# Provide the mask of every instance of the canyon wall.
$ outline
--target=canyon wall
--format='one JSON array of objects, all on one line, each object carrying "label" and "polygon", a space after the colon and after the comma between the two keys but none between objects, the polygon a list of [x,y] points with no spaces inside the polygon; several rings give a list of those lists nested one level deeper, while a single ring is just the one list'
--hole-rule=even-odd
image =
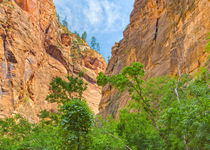
[{"label": "canyon wall", "polygon": [[[126,66],[136,61],[142,63],[146,72],[145,78],[147,78],[170,74],[175,76],[179,67],[182,74],[187,73],[192,74],[197,71],[199,67],[206,65],[207,55],[205,52],[205,47],[207,43],[208,32],[210,32],[210,15],[209,11],[210,7],[210,0],[135,0],[134,8],[130,16],[130,23],[124,31],[124,38],[112,48],[112,56],[106,70],[106,75],[113,75],[118,73]],[[116,115],[118,110],[127,104],[129,97],[127,92],[120,94],[117,90],[113,89],[110,85],[106,85],[103,89],[102,93],[103,95],[99,108],[101,114],[105,116],[108,114]]]},{"label": "canyon wall", "polygon": [[[60,24],[57,18],[55,8],[52,0],[11,0],[9,1],[0,1],[0,118],[7,117],[19,113],[32,122],[38,120],[37,114],[40,110],[47,109],[53,112],[56,111],[56,104],[51,104],[44,100],[50,91],[50,83],[52,79],[57,76],[61,77],[65,79],[67,75],[77,74],[81,70],[85,71],[84,79],[88,84],[88,88],[84,94],[88,104],[92,110],[96,113],[98,112],[98,105],[101,98],[101,89],[96,84],[96,77],[99,71],[105,72],[106,63],[102,56],[93,50],[91,50],[87,43],[68,31],[67,29]],[[78,59],[71,57],[76,49],[81,51]]]}]

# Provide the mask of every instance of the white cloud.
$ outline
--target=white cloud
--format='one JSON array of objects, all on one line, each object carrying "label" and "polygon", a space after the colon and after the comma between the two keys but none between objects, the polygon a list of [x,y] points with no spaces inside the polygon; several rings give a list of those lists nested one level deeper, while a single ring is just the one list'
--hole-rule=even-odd
[{"label": "white cloud", "polygon": [[106,16],[106,19],[107,29],[110,29],[120,17],[120,11],[117,5],[112,2],[107,1],[109,0],[105,0],[101,2],[103,3],[102,4],[104,8]]},{"label": "white cloud", "polygon": [[86,0],[86,1],[88,5],[89,6],[84,9],[84,14],[89,21],[90,24],[93,25],[97,25],[101,23],[103,18],[102,9],[101,3],[99,1],[95,0]]},{"label": "white cloud", "polygon": [[[65,18],[66,15],[70,28],[70,30],[75,31],[85,30],[92,33],[101,32],[99,33],[112,32],[122,30],[126,26],[125,22],[128,23],[127,19],[127,15],[124,11],[121,7],[119,1],[115,0],[112,1],[108,0],[61,0],[54,0],[56,6],[58,11],[61,16],[61,20]],[[130,1],[128,0],[122,0],[122,4],[123,2],[124,1]]]},{"label": "white cloud", "polygon": [[122,38],[122,33],[126,26],[129,22],[129,16],[131,11],[133,7],[134,0],[54,0],[57,11],[60,15],[62,21],[66,15],[69,27],[72,32],[76,31],[82,34],[85,30],[88,34],[88,40],[90,40],[91,36],[96,36],[97,40],[101,45],[102,53],[106,57],[110,54],[111,48],[114,44],[114,43]]},{"label": "white cloud", "polygon": [[87,4],[83,11],[85,18],[87,18],[88,24],[89,24],[95,27],[94,28],[93,31],[103,31],[101,32],[113,31],[119,29],[119,27],[116,27],[115,24],[123,24],[124,20],[123,14],[123,12],[121,12],[120,7],[116,4],[107,0],[85,0]]}]

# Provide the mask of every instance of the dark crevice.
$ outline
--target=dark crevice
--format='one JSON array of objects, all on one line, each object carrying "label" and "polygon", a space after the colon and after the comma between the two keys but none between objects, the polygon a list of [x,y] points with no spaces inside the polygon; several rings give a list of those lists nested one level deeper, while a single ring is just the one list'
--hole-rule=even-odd
[{"label": "dark crevice", "polygon": [[34,56],[36,56],[36,54],[33,50],[29,50],[30,53]]},{"label": "dark crevice", "polygon": [[17,61],[14,54],[13,55],[12,51],[8,50],[7,45],[8,44],[6,39],[6,35],[4,35],[2,36],[3,40],[4,54],[7,61],[8,62],[13,63],[17,63]]},{"label": "dark crevice", "polygon": [[156,24],[156,28],[154,40],[156,41],[158,34],[159,21],[159,18],[157,18]]},{"label": "dark crevice", "polygon": [[[11,45],[10,41],[11,41],[10,37],[8,33],[8,32],[11,28],[10,24],[6,23],[8,24],[3,25],[5,24],[0,25],[3,27],[4,32],[2,36],[1,36],[3,40],[3,45],[4,57],[3,64],[5,65],[4,72],[6,75],[1,79],[0,92],[1,95],[0,96],[6,95],[10,95],[11,98],[10,101],[14,109],[15,109],[14,104],[13,86],[12,78],[15,77],[15,74],[11,72],[14,68],[13,64],[16,64],[17,62],[15,56],[11,50],[9,50],[9,46]],[[7,22],[11,22],[11,17],[12,13],[11,9],[8,10],[4,9],[7,15]]]},{"label": "dark crevice", "polygon": [[50,28],[51,24],[49,24],[45,31],[45,34],[47,34]]},{"label": "dark crevice", "polygon": [[17,63],[17,61],[14,54],[9,50],[7,50],[7,54],[6,55],[7,61],[13,63]]},{"label": "dark crevice", "polygon": [[69,70],[69,65],[65,60],[63,56],[61,51],[55,46],[53,45],[48,45],[50,46],[46,47],[46,52],[51,56],[57,60],[62,64],[63,64],[63,65],[67,70],[67,72],[71,72],[70,68]]}]

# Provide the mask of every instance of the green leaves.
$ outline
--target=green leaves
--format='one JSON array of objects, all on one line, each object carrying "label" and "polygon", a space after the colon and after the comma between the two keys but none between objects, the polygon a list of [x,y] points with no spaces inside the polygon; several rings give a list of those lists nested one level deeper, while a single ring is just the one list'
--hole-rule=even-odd
[{"label": "green leaves", "polygon": [[61,125],[69,131],[73,132],[76,131],[76,132],[79,131],[83,133],[89,132],[88,131],[91,126],[92,126],[93,120],[93,116],[87,105],[85,101],[82,101],[77,99],[73,99],[70,101],[66,102],[61,106],[59,110],[62,115],[61,116]]},{"label": "green leaves", "polygon": [[[57,125],[60,127],[61,137],[64,144],[62,145],[62,149],[70,149],[68,148],[74,149],[78,148],[79,149],[85,142],[86,144],[86,136],[93,124],[94,119],[93,118],[92,112],[91,112],[82,96],[83,92],[87,89],[87,84],[80,78],[84,75],[81,73],[79,73],[79,77],[68,76],[66,81],[58,77],[56,78],[51,82],[52,92],[47,98],[47,100],[51,102],[55,102],[59,103],[57,117],[54,117],[56,120]],[[40,116],[46,116],[46,112],[43,112],[45,113]]]},{"label": "green leaves", "polygon": [[206,46],[206,52],[208,53],[210,50],[210,33],[208,33],[208,39],[207,37],[208,42]]},{"label": "green leaves", "polygon": [[108,77],[101,72],[100,72],[97,77],[97,84],[100,86],[104,86],[108,83],[109,79]]},{"label": "green leaves", "polygon": [[118,89],[122,92],[127,89],[130,91],[133,91],[133,88],[137,88],[136,85],[137,83],[140,87],[140,85],[143,81],[144,72],[143,67],[143,65],[139,63],[135,62],[136,63],[132,63],[131,66],[128,66],[124,68],[121,72],[122,73],[116,74],[118,75],[113,75],[110,77],[107,76],[102,73],[99,73],[98,77],[97,75],[97,84],[100,86],[104,86],[108,83],[109,83],[113,86]]},{"label": "green leaves", "polygon": [[154,137],[161,142],[157,144],[159,149],[169,149],[173,150],[186,148],[198,150],[203,149],[208,149],[209,147],[208,141],[210,137],[206,134],[210,131],[209,123],[209,109],[210,105],[209,74],[206,68],[202,68],[201,70],[193,80],[189,75],[183,75],[180,81],[177,89],[179,94],[180,102],[177,101],[175,90],[177,83],[177,79],[168,77],[160,77],[143,81],[144,72],[143,69],[143,65],[136,63],[132,63],[131,66],[126,67],[118,74],[110,76],[106,76],[102,73],[98,76],[97,81],[98,85],[105,86],[108,82],[117,89],[121,91],[128,90],[132,100],[126,111],[122,111],[119,115],[119,122],[117,123],[119,128],[119,135],[127,140],[129,146],[135,149],[153,149],[152,145],[155,143],[152,137]]},{"label": "green leaves", "polygon": [[[87,84],[81,79],[77,77],[69,76],[66,78],[69,80],[65,81],[63,80],[59,77],[54,78],[51,83],[52,92],[51,93],[47,98],[48,101],[52,102],[63,103],[63,102],[71,100],[73,98],[77,98],[81,100],[83,92],[87,89]],[[82,76],[81,74],[78,75]]]},{"label": "green leaves", "polygon": [[122,74],[127,75],[132,78],[138,77],[136,78],[142,78],[144,75],[143,65],[137,62],[135,62],[133,63],[129,66],[125,67],[122,71]]},{"label": "green leaves", "polygon": [[63,130],[63,139],[66,144],[66,147],[76,147],[76,145],[80,146],[85,143],[85,141],[86,137],[92,126],[94,121],[93,116],[85,101],[83,100],[76,99],[72,99],[71,101],[64,102],[62,106],[60,107],[59,112],[61,115],[61,119],[60,124]]},{"label": "green leaves", "polygon": [[16,116],[13,118],[8,118],[4,120],[0,120],[0,149],[5,150],[9,149],[13,150],[26,149],[47,149],[45,150],[58,149],[66,150],[85,149],[98,150],[102,149],[107,150],[123,150],[128,149],[137,150],[142,149],[151,150],[155,149],[164,150],[181,150],[186,148],[196,150],[205,150],[209,149],[210,116],[209,111],[210,105],[209,74],[206,69],[202,69],[193,80],[187,75],[183,75],[179,83],[178,89],[180,102],[178,102],[174,90],[177,84],[177,79],[166,77],[159,77],[143,81],[144,72],[140,63],[133,63],[132,65],[125,68],[118,74],[108,77],[101,72],[97,78],[98,85],[104,86],[108,83],[121,91],[128,90],[132,99],[126,107],[119,112],[118,119],[108,117],[104,120],[97,119],[95,123],[93,115],[82,97],[83,91],[87,88],[85,83],[78,77],[68,76],[66,80],[59,78],[52,79],[51,87],[52,92],[48,97],[49,101],[59,103],[57,113],[51,113],[44,110],[39,116],[44,120],[37,124],[32,124],[28,122],[20,116]]}]

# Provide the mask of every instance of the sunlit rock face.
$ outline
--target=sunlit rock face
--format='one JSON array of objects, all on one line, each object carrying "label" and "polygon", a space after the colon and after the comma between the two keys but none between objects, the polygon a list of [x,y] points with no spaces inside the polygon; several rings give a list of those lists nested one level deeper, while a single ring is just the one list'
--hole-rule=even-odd
[{"label": "sunlit rock face", "polygon": [[32,1],[28,0],[15,0],[16,3],[24,10],[29,11],[30,9],[30,2]]},{"label": "sunlit rock face", "polygon": [[77,41],[77,37],[73,34],[66,34],[61,27],[57,20],[54,4],[53,4],[52,0],[17,0],[15,1],[11,1],[0,3],[0,118],[2,118],[13,115],[17,113],[21,114],[31,122],[38,121],[37,113],[44,109],[47,109],[53,112],[56,111],[56,104],[50,104],[45,99],[50,90],[50,83],[53,77],[59,76],[65,79],[67,73],[76,75],[80,69],[85,70],[84,80],[88,83],[88,88],[84,95],[90,108],[96,113],[98,112],[98,105],[101,98],[101,89],[96,84],[96,77],[98,72],[105,71],[106,63],[102,56],[88,47],[86,43],[80,44],[80,48],[82,52],[81,59],[72,70],[73,65],[71,57],[71,49],[73,41]]},{"label": "sunlit rock face", "polygon": [[[124,31],[124,38],[112,48],[112,55],[105,73],[108,75],[113,75],[118,73],[126,66],[135,61],[141,62],[145,66],[144,68],[146,72],[145,78],[170,74],[173,76],[177,74],[178,67],[180,63],[180,69],[182,73],[188,73],[193,74],[200,67],[205,65],[207,56],[205,52],[205,48],[207,41],[208,32],[210,32],[210,12],[209,14],[210,4],[209,0],[135,0],[134,8],[130,16],[130,23]],[[118,110],[127,104],[129,98],[128,93],[120,94],[108,85],[103,88],[103,97],[100,103],[99,109],[101,114],[105,116],[108,114],[116,115]]]}]

